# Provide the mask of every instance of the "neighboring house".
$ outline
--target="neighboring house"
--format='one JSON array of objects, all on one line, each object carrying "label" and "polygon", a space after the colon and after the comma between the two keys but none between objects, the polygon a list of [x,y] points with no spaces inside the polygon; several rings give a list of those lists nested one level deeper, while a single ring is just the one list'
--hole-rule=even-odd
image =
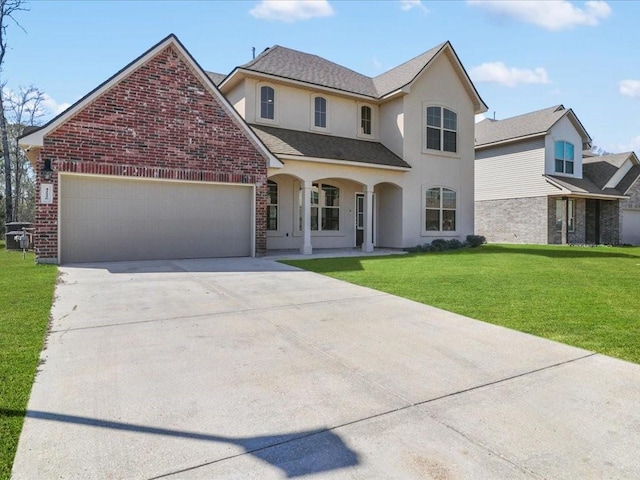
[{"label": "neighboring house", "polygon": [[463,238],[474,233],[474,115],[487,109],[448,41],[373,79],[313,55],[275,46],[226,76],[204,72],[172,34],[45,126],[20,139],[38,173],[39,200],[36,224],[36,253],[39,260],[56,262],[256,255],[268,249],[297,249],[308,254],[315,248],[342,248],[359,246],[369,253],[375,246],[400,248],[428,242],[436,238]]},{"label": "neighboring house", "polygon": [[483,235],[492,242],[551,244],[599,244],[638,243],[636,233],[640,219],[638,193],[632,193],[638,188],[638,159],[633,153],[595,157],[582,153],[590,148],[592,140],[573,111],[560,105],[503,120],[486,119],[476,124],[475,218],[477,234]]}]

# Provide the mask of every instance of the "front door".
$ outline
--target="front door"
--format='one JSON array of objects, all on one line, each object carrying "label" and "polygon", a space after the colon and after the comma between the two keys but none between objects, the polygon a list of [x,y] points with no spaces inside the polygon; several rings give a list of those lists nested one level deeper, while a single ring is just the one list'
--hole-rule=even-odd
[{"label": "front door", "polygon": [[[356,193],[355,223],[356,231],[356,247],[362,246],[364,238],[365,219],[364,210],[364,194],[360,193]],[[372,234],[373,243],[375,243],[374,232],[375,230],[374,226],[375,222],[375,196],[374,194],[372,207],[373,209],[374,215],[372,223],[372,229],[371,236]]]}]

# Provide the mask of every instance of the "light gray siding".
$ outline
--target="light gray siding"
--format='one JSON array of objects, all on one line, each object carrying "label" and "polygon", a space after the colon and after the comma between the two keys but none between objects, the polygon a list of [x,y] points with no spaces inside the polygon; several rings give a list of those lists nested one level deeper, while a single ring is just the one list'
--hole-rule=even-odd
[{"label": "light gray siding", "polygon": [[548,183],[543,177],[545,170],[545,149],[544,138],[540,138],[476,151],[475,172],[475,200],[479,201],[514,198],[522,198],[542,196],[558,193],[557,189]]}]

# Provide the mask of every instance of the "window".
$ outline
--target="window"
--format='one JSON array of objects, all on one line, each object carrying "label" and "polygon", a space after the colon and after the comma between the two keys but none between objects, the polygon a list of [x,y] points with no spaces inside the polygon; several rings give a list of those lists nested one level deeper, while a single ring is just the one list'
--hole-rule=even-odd
[{"label": "window", "polygon": [[457,114],[451,110],[441,107],[429,106],[426,110],[426,148],[432,150],[438,150],[457,153]]},{"label": "window", "polygon": [[268,86],[262,86],[260,89],[260,117],[263,119],[275,120],[275,92],[273,88]]},{"label": "window", "polygon": [[267,187],[267,230],[273,231],[278,229],[278,185],[275,181],[268,180]]},{"label": "window", "polygon": [[327,100],[322,97],[314,97],[314,126],[318,128],[327,128]]},{"label": "window", "polygon": [[362,106],[360,110],[360,123],[361,133],[367,135],[372,135],[372,111],[371,107],[367,106]]},{"label": "window", "polygon": [[[340,227],[340,191],[337,187],[327,184],[322,184],[314,183],[311,192],[311,231],[338,231]],[[299,207],[300,211],[299,220],[299,230],[302,230],[303,221],[302,220],[302,210],[303,202],[302,198],[303,190],[300,188],[299,201]]]},{"label": "window", "polygon": [[555,172],[559,173],[574,174],[574,145],[565,141],[557,141],[555,144]]},{"label": "window", "polygon": [[[567,199],[568,204],[567,221],[567,228],[569,232],[575,232],[575,210],[576,208],[574,199]],[[561,199],[556,199],[556,231],[562,231],[562,224],[564,215],[565,201]]]},{"label": "window", "polygon": [[456,192],[450,189],[439,187],[426,189],[425,204],[426,209],[425,224],[425,231],[456,231]]}]

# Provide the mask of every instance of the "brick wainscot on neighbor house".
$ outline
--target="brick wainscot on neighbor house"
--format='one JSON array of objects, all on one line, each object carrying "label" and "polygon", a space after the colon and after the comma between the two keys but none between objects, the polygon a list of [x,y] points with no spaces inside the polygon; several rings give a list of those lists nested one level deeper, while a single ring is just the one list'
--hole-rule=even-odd
[{"label": "brick wainscot on neighbor house", "polygon": [[611,155],[595,156],[589,152],[591,138],[573,111],[561,105],[502,120],[485,119],[476,125],[476,210],[475,214],[476,232],[493,242],[552,244],[640,244],[640,167],[637,156],[633,152]]},{"label": "brick wainscot on neighbor house", "polygon": [[443,43],[375,78],[368,77],[319,57],[278,46],[273,47],[226,75],[205,72],[172,34],[43,127],[24,135],[20,141],[37,171],[38,197],[35,242],[37,260],[62,263],[96,261],[257,255],[269,249],[295,249],[307,254],[315,248],[361,248],[369,253],[376,247],[404,248],[439,238],[463,239],[474,232],[474,116],[487,110],[449,41]]}]

